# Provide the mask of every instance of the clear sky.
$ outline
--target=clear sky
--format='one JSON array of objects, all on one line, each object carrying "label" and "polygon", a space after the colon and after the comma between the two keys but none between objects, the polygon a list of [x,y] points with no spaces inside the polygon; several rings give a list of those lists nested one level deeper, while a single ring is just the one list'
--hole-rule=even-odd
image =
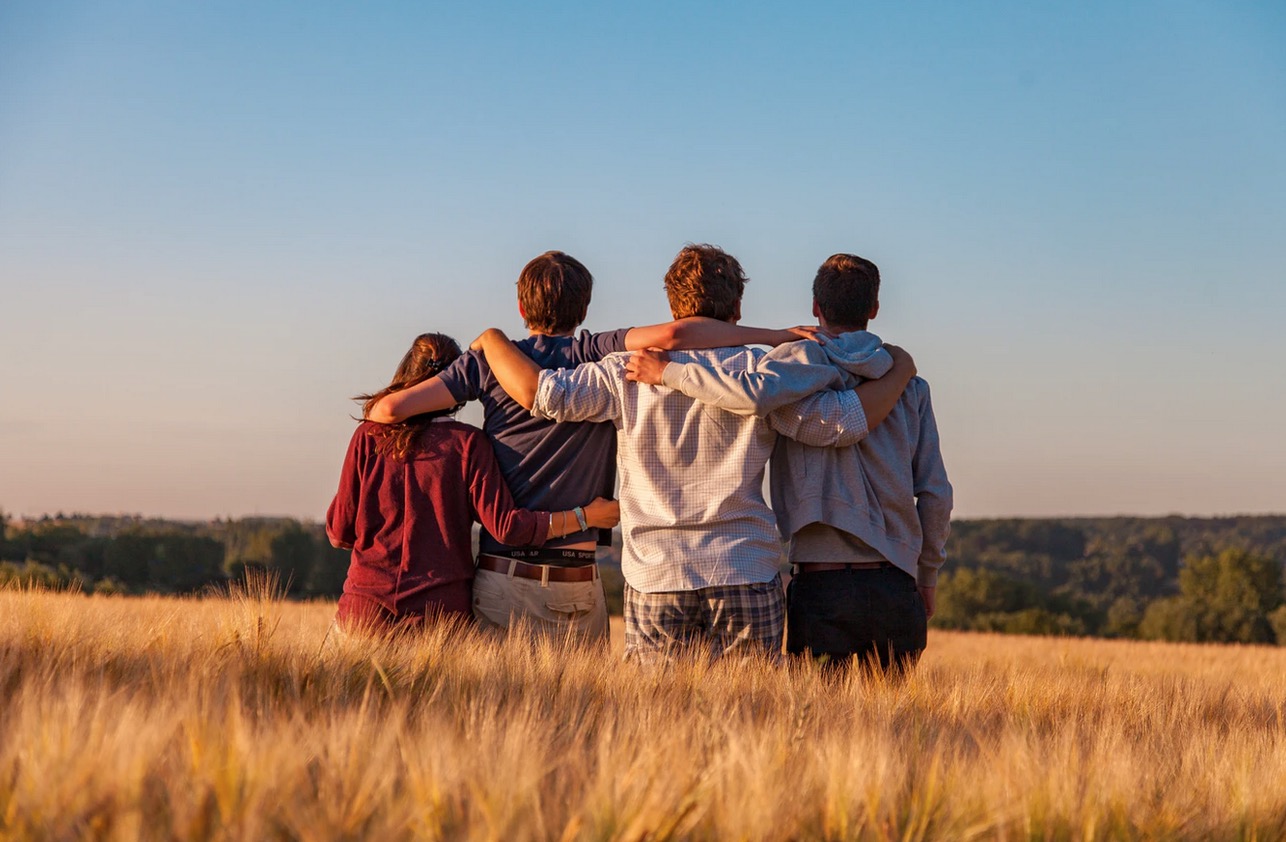
[{"label": "clear sky", "polygon": [[877,261],[885,279],[875,332],[909,349],[931,385],[960,516],[1286,512],[1286,496],[1286,8],[1280,2],[895,3],[469,3],[58,2],[11,0],[0,4],[0,506],[9,512],[127,512],[186,517],[275,513],[322,517],[352,428],[350,395],[383,386],[415,333],[440,329],[466,342],[490,324],[521,335],[513,284],[525,260],[550,247],[579,256],[597,277],[589,329],[666,321],[662,274],[684,241],[715,242],[739,257],[751,278],[743,309],[746,323],[779,326],[809,321],[811,275],[829,253],[850,250]]}]

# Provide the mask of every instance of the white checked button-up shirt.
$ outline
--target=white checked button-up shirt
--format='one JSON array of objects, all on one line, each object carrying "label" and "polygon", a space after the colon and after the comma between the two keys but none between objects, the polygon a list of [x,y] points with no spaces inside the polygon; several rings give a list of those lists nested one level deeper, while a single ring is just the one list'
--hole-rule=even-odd
[{"label": "white checked button-up shirt", "polygon": [[[625,379],[626,352],[578,368],[541,371],[532,414],[557,421],[612,421],[617,428],[624,577],[635,590],[649,593],[693,590],[712,586],[767,582],[777,573],[782,559],[782,548],[773,513],[761,493],[766,466],[780,429],[795,439],[814,446],[848,446],[867,435],[867,422],[859,400],[854,392],[820,391],[840,384],[834,367],[797,365],[779,400],[795,402],[776,408],[767,419],[736,414],[698,402],[668,387],[643,385]],[[758,349],[732,347],[670,353],[675,362],[699,362],[729,370],[754,370],[764,353]]]}]

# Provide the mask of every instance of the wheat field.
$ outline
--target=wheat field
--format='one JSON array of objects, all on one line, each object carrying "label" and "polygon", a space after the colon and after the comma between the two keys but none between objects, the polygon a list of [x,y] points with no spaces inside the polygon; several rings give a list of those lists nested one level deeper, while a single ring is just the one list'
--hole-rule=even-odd
[{"label": "wheat field", "polygon": [[98,597],[30,590],[0,591],[0,839],[489,839],[876,839],[1286,839],[1286,649],[1007,637],[930,631],[930,649],[912,677],[900,683],[851,676],[837,683],[810,669],[692,659],[653,672],[621,662],[618,652],[520,644],[442,630],[390,642],[338,636],[329,631],[333,604],[284,603],[263,587],[202,599]]}]

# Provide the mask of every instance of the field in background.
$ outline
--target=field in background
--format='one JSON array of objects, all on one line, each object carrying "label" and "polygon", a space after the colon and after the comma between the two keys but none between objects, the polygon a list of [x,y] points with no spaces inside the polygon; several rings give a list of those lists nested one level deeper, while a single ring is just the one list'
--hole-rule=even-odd
[{"label": "field in background", "polygon": [[333,604],[284,603],[263,592],[204,599],[127,598],[7,589],[0,598],[0,838],[427,839],[786,839],[1280,839],[1286,831],[1286,649],[1097,641],[933,632],[922,666],[902,685],[857,678],[833,685],[811,670],[689,661],[664,672],[643,671],[602,652],[499,643],[471,635],[439,633],[386,644],[328,633]]}]

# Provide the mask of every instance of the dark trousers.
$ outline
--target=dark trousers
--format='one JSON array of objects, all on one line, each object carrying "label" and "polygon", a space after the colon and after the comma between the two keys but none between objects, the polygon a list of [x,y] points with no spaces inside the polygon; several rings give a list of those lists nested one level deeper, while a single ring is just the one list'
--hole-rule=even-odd
[{"label": "dark trousers", "polygon": [[809,655],[827,667],[845,667],[856,658],[861,664],[887,672],[901,672],[914,666],[926,645],[927,629],[926,611],[914,578],[896,567],[891,565],[875,569],[852,569],[801,573],[792,578],[787,590],[787,652],[793,655]]}]

